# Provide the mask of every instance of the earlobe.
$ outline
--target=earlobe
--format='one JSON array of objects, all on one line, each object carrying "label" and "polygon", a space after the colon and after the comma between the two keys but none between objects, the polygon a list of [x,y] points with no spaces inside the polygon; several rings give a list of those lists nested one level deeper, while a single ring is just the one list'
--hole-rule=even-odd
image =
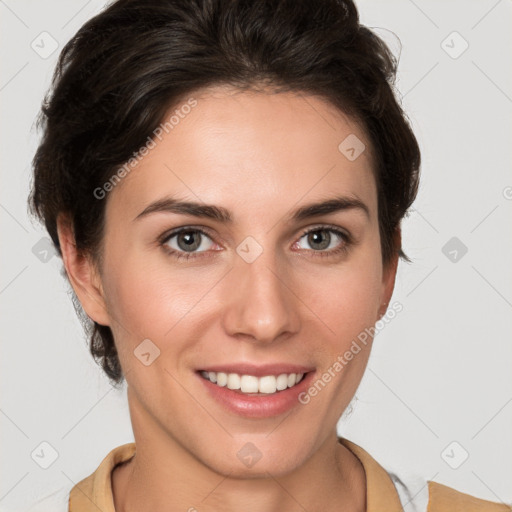
[{"label": "earlobe", "polygon": [[382,318],[385,314],[386,313],[389,302],[385,302],[387,303],[382,304],[380,309],[379,311],[378,320],[382,319]]},{"label": "earlobe", "polygon": [[86,314],[94,321],[102,325],[110,325],[110,322],[104,298],[103,289],[100,276],[90,256],[84,254],[77,250],[72,224],[69,218],[66,214],[62,213],[58,215],[57,224],[57,228],[62,255],[63,262],[68,278]]}]

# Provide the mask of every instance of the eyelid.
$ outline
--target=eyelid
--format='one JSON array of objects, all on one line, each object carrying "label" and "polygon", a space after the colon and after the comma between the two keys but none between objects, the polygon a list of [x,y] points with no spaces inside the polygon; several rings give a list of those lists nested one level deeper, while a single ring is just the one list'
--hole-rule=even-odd
[{"label": "eyelid", "polygon": [[352,236],[346,229],[341,227],[337,225],[329,224],[323,224],[319,223],[321,224],[311,226],[303,230],[300,238],[306,234],[316,231],[323,230],[331,230],[337,232],[344,235],[348,240],[352,240]]},{"label": "eyelid", "polygon": [[[158,237],[158,242],[163,242],[169,239],[171,236],[187,230],[194,231],[196,230],[206,235],[212,239],[215,237],[213,230],[206,226],[186,225],[175,228],[166,231]],[[334,224],[324,223],[319,223],[302,229],[299,238],[312,231],[323,229],[331,229],[343,233],[347,238],[352,239],[352,235],[346,229]]]},{"label": "eyelid", "polygon": [[157,241],[161,244],[166,243],[172,236],[182,233],[180,232],[192,231],[196,231],[200,232],[208,237],[214,242],[214,236],[212,232],[208,227],[202,226],[187,225],[168,230],[158,237]]}]

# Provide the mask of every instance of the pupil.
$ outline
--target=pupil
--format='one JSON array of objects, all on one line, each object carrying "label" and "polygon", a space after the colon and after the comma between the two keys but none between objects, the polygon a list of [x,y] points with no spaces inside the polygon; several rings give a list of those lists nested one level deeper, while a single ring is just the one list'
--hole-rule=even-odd
[{"label": "pupil", "polygon": [[184,241],[185,245],[186,244],[184,248],[187,249],[195,249],[198,247],[198,243],[194,240],[194,232],[185,232],[187,233],[182,233],[182,237],[179,238],[179,241]]},{"label": "pupil", "polygon": [[[328,236],[324,237],[319,233],[325,233],[325,231],[316,231],[310,234],[310,241],[312,244],[319,244],[322,246],[318,248],[321,249],[325,249],[329,244],[329,238]],[[324,238],[324,240],[322,243],[322,238]]]}]

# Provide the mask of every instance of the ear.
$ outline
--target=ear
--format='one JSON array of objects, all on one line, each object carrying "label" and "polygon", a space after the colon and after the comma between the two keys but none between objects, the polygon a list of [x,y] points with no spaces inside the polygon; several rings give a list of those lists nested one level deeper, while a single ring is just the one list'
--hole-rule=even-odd
[{"label": "ear", "polygon": [[98,271],[90,256],[80,253],[77,249],[72,224],[68,215],[61,213],[57,219],[57,228],[64,266],[70,282],[86,314],[94,321],[102,325],[110,325],[110,320],[108,315],[100,276]]},{"label": "ear", "polygon": [[383,269],[382,288],[381,302],[379,310],[378,319],[382,318],[386,312],[393,293],[399,258],[398,250],[401,246],[401,232],[400,227],[397,227],[393,239],[394,254],[392,258]]}]

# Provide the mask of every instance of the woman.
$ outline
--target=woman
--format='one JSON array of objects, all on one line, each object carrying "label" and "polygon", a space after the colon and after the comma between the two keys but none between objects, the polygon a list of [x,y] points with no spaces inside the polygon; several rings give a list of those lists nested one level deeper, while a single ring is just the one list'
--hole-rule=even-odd
[{"label": "woman", "polygon": [[[384,43],[360,23],[352,1],[118,0],[83,26],[61,53],[51,93],[42,112],[43,137],[34,159],[34,183],[30,201],[33,210],[44,223],[60,255],[89,330],[92,354],[114,384],[126,380],[135,442],[112,449],[95,472],[74,486],[69,496],[69,511],[222,510],[304,510],[399,511],[406,503],[387,472],[361,447],[336,435],[336,424],[357,390],[369,359],[375,323],[385,315],[392,296],[399,257],[408,260],[401,246],[400,223],[417,194],[421,153],[415,138],[391,88],[397,65]],[[428,481],[428,510],[510,510],[506,505],[486,501]]]}]

